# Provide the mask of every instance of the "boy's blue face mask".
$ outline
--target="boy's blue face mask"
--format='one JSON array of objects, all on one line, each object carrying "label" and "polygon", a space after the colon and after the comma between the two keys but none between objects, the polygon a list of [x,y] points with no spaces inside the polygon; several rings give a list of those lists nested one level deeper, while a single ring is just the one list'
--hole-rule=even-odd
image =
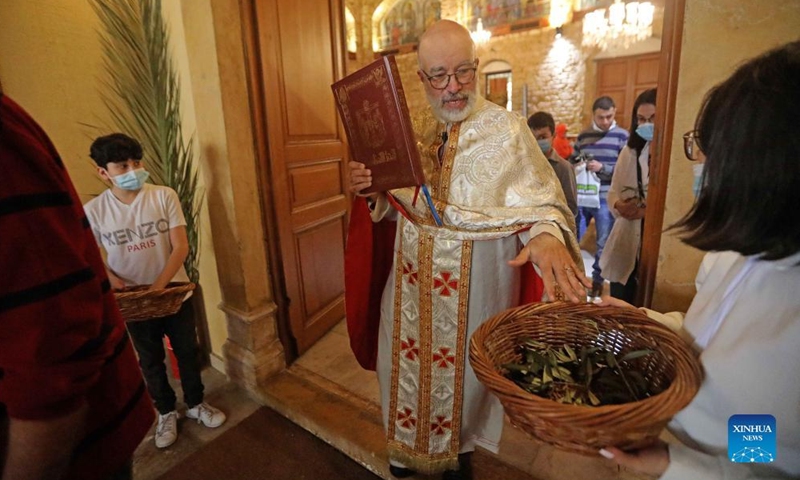
[{"label": "boy's blue face mask", "polygon": [[537,142],[540,148],[545,155],[550,151],[552,147],[552,143],[550,139],[538,139]]},{"label": "boy's blue face mask", "polygon": [[646,141],[652,141],[654,134],[654,123],[645,123],[638,126],[635,132]]},{"label": "boy's blue face mask", "polygon": [[112,177],[114,184],[121,189],[134,191],[139,190],[143,187],[145,182],[149,176],[149,172],[142,168],[138,169],[132,170],[123,174]]}]

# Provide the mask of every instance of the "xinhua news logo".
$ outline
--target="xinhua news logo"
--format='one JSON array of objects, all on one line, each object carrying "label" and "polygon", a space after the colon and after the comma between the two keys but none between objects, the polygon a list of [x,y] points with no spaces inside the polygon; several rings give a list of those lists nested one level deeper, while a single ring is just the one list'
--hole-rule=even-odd
[{"label": "xinhua news logo", "polygon": [[770,463],[775,461],[776,455],[776,421],[773,415],[734,415],[729,418],[728,425],[728,456],[731,462],[740,463]]}]

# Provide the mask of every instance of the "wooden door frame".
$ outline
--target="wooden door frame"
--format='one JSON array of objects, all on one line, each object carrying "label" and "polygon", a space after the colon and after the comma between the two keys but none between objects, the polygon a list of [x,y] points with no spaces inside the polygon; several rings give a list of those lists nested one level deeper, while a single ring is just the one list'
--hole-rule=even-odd
[{"label": "wooden door frame", "polygon": [[656,277],[663,225],[673,134],[683,29],[685,8],[685,0],[665,1],[661,54],[658,83],[656,125],[662,126],[656,130],[657,135],[651,153],[651,162],[655,167],[650,169],[647,197],[647,207],[642,235],[642,245],[638,270],[638,282],[636,305],[651,307],[656,283]]},{"label": "wooden door frame", "polygon": [[260,61],[261,53],[256,8],[256,0],[239,0],[240,15],[242,20],[242,31],[246,69],[246,78],[249,102],[250,116],[254,141],[254,147],[257,163],[259,199],[263,218],[264,239],[269,263],[265,265],[270,281],[273,300],[277,307],[275,315],[277,326],[278,336],[283,346],[286,364],[290,365],[298,356],[297,345],[290,331],[287,289],[283,275],[283,259],[281,253],[275,195],[272,187],[271,160],[269,146],[268,129],[262,66]]}]

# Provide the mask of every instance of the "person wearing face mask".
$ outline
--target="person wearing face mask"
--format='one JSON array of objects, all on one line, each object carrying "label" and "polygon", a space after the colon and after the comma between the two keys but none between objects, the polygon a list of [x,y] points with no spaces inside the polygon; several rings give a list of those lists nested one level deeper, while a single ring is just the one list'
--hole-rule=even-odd
[{"label": "person wearing face mask", "polygon": [[615,219],[610,210],[612,204],[608,199],[608,193],[619,155],[629,138],[629,133],[615,122],[616,106],[614,100],[608,96],[601,96],[594,101],[592,107],[592,125],[580,133],[576,140],[572,161],[576,163],[575,172],[579,178],[577,182],[579,211],[577,222],[578,239],[582,239],[593,218],[596,234],[594,262],[592,266],[592,297],[597,297],[601,295],[606,277],[600,266],[599,260],[605,247]]},{"label": "person wearing face mask", "polygon": [[636,274],[640,252],[642,228],[646,207],[646,199],[649,174],[650,146],[653,138],[656,109],[656,89],[650,89],[641,93],[637,98],[633,107],[631,135],[619,156],[609,191],[608,200],[612,213],[616,218],[604,250],[600,258],[600,267],[605,278],[611,282],[610,296],[630,302],[634,300],[637,284]]},{"label": "person wearing face mask", "polygon": [[555,172],[561,185],[566,198],[567,204],[572,213],[577,217],[578,213],[576,180],[575,173],[570,163],[568,162],[555,151],[554,144],[555,122],[551,114],[544,112],[537,112],[530,116],[527,122],[528,126],[536,139],[539,146]]},{"label": "person wearing face mask", "polygon": [[[98,244],[106,253],[108,277],[114,290],[136,285],[149,285],[152,290],[164,289],[169,282],[189,282],[183,263],[188,253],[186,222],[177,193],[172,188],[145,183],[149,175],[142,164],[143,150],[138,141],[120,132],[98,138],[91,144],[90,157],[96,162],[98,175],[111,184],[110,188],[83,206]],[[127,327],[138,355],[141,369],[149,392],[159,413],[155,436],[156,448],[166,448],[177,440],[176,394],[168,382],[162,338],[168,336],[178,363],[187,411],[184,415],[214,429],[225,421],[226,415],[203,401],[204,389],[200,374],[194,318],[190,302],[185,301],[178,313],[164,317],[128,323]]]},{"label": "person wearing face mask", "polygon": [[[695,279],[697,291],[687,311],[662,313],[642,308],[650,317],[677,331],[694,349],[706,374],[693,400],[668,423],[669,439],[626,452],[609,445],[597,453],[629,470],[665,480],[701,479],[706,480],[799,479],[800,471],[800,377],[794,372],[800,364],[800,301],[800,216],[795,195],[800,178],[800,146],[795,119],[800,106],[800,40],[762,54],[737,68],[731,76],[706,93],[692,131],[684,135],[686,158],[705,161],[700,192],[690,210],[667,230],[676,232],[684,243],[705,252]],[[634,308],[617,299],[604,297],[599,304]]]}]

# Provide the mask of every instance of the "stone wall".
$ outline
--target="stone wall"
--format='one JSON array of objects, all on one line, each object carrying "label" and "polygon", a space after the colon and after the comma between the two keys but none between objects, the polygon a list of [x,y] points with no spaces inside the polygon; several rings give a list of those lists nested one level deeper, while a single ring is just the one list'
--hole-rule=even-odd
[{"label": "stone wall", "polygon": [[[542,110],[550,112],[557,121],[568,125],[570,135],[576,135],[591,119],[590,105],[594,98],[595,86],[593,57],[598,51],[581,47],[582,23],[578,21],[565,24],[562,38],[555,38],[555,28],[545,27],[494,37],[477,51],[482,66],[494,60],[506,61],[512,68],[512,110],[523,114],[523,86],[527,85],[527,115]],[[348,61],[348,72],[352,72],[374,60],[377,56],[372,50],[372,16],[381,0],[347,0],[346,4],[356,19],[357,39],[358,50],[355,58]],[[410,109],[423,108],[426,104],[423,90],[416,73],[417,67],[415,51],[402,51],[396,54]],[[442,0],[442,17],[454,19],[458,10],[459,0]],[[479,82],[479,91],[484,93],[485,87],[482,76]]]}]

